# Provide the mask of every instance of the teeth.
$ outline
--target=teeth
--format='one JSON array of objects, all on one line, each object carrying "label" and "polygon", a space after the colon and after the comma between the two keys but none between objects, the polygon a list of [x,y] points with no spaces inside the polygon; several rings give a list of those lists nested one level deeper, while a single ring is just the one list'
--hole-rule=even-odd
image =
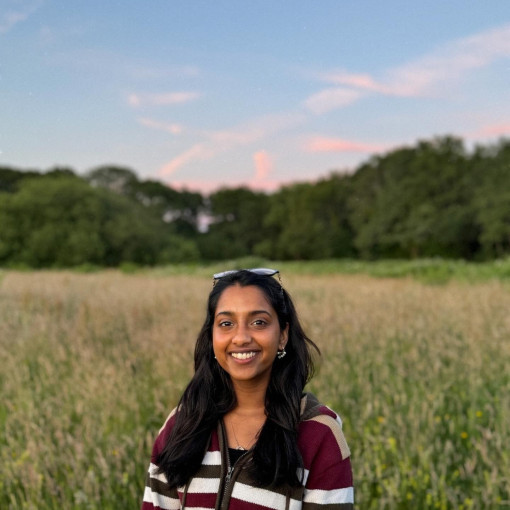
[{"label": "teeth", "polygon": [[253,357],[257,354],[254,352],[246,352],[242,353],[232,353],[231,356],[237,359],[248,359]]}]

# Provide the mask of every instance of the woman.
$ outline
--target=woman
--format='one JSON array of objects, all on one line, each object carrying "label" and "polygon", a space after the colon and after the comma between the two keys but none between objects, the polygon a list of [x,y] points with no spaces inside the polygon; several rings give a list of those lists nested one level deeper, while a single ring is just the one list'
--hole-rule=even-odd
[{"label": "woman", "polygon": [[340,418],[310,394],[303,394],[303,388],[314,372],[310,349],[318,350],[302,329],[290,296],[274,277],[279,271],[268,269],[226,271],[214,276],[214,285],[209,296],[206,318],[198,337],[195,349],[195,374],[185,390],[177,407],[169,416],[155,441],[141,510],[185,508],[247,510],[279,509],[283,510],[353,508],[353,492],[349,449],[343,435]]}]

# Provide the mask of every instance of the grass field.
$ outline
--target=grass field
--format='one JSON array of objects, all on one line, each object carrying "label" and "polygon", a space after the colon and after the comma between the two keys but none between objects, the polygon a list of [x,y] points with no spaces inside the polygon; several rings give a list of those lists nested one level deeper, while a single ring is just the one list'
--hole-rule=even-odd
[{"label": "grass field", "polygon": [[[309,389],[341,414],[352,453],[357,505],[361,509],[510,509],[510,284],[504,279],[451,280],[435,286],[411,279],[376,278],[361,274],[333,274],[317,269],[307,272],[288,265],[282,281],[293,296],[307,331],[323,350],[322,364]],[[84,274],[65,272],[5,272],[0,275],[0,509],[138,509],[153,438],[190,376],[193,344],[204,315],[205,298],[212,284],[207,271],[187,272],[156,270],[128,275],[115,270]]]}]

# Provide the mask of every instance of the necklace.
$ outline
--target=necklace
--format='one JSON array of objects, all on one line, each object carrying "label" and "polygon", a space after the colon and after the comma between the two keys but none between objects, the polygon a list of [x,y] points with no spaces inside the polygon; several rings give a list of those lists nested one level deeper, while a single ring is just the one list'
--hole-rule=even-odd
[{"label": "necklace", "polygon": [[236,450],[243,451],[247,450],[245,449],[247,448],[242,447],[239,442],[237,438],[233,424],[232,420],[231,422],[231,426],[234,437],[237,444]]}]

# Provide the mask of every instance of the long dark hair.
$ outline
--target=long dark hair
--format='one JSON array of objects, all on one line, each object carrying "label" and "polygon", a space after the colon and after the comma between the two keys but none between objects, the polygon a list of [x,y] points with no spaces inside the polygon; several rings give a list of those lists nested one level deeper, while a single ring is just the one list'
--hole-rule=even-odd
[{"label": "long dark hair", "polygon": [[240,270],[218,279],[209,295],[206,318],[196,342],[194,358],[195,373],[180,399],[175,423],[166,445],[157,459],[160,472],[165,474],[171,487],[177,487],[186,484],[200,467],[212,431],[222,417],[236,406],[236,397],[230,377],[214,359],[212,340],[213,322],[218,301],[224,290],[232,285],[255,286],[262,291],[277,314],[281,331],[289,324],[286,356],[275,361],[265,397],[266,422],[262,428],[253,451],[253,460],[249,468],[256,484],[260,486],[275,486],[287,483],[293,486],[299,485],[298,469],[303,467],[302,459],[297,446],[297,430],[300,412],[300,402],[305,385],[313,375],[314,367],[311,350],[319,351],[318,347],[307,337],[301,326],[293,303],[289,295],[273,277],[259,275],[246,270]]}]

